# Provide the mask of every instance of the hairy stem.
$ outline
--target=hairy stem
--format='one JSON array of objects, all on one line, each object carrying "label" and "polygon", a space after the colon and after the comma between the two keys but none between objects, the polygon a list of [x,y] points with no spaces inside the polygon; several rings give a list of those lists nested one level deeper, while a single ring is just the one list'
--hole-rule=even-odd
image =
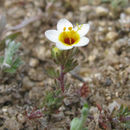
[{"label": "hairy stem", "polygon": [[61,65],[61,73],[59,79],[61,89],[64,94],[64,74],[65,76],[64,70],[64,66]]}]

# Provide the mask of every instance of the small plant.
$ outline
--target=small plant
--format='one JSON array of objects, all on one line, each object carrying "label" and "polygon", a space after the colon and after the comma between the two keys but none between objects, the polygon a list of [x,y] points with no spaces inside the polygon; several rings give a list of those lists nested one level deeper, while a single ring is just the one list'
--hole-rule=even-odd
[{"label": "small plant", "polygon": [[56,90],[55,91],[49,92],[50,91],[46,92],[46,93],[42,106],[44,109],[44,114],[48,115],[52,115],[50,114],[57,112],[58,108],[62,105],[63,98],[64,97],[60,95],[60,91]]},{"label": "small plant", "polygon": [[60,21],[59,19],[57,26],[57,30],[49,30],[45,32],[45,36],[51,41],[55,43],[56,43],[56,47],[52,48],[52,55],[53,61],[61,68],[53,68],[51,65],[51,67],[46,70],[48,71],[46,71],[49,76],[55,80],[56,86],[60,86],[61,89],[64,94],[66,84],[65,83],[65,75],[72,70],[78,65],[78,63],[76,59],[77,49],[73,47],[79,47],[87,45],[89,41],[89,39],[85,37],[85,36],[89,30],[89,25],[87,24],[78,25],[74,27],[73,27],[72,23],[65,19],[61,19]]},{"label": "small plant", "polygon": [[113,115],[117,116],[113,119],[116,119],[120,122],[122,127],[125,128],[130,128],[130,110],[129,112],[128,107],[126,107],[122,105],[121,106],[119,110],[114,112]]},{"label": "small plant", "polygon": [[19,33],[19,32],[12,34],[9,35],[5,37],[5,35],[4,37],[6,30],[5,32],[6,28],[5,30],[6,26],[6,19],[5,15],[2,15],[0,18],[0,51],[4,51],[4,54],[0,56],[0,67],[1,71],[12,73],[14,73],[21,63],[22,63],[18,55],[16,57],[16,53],[19,48],[20,44],[21,43],[16,44],[16,42],[14,40],[17,36]]},{"label": "small plant", "polygon": [[[24,21],[18,25],[15,25],[17,26],[7,28],[6,25],[7,21],[6,20],[6,16],[4,15],[0,15],[0,49],[1,53],[0,58],[0,71],[5,72],[11,73],[15,73],[18,68],[22,63],[21,58],[20,60],[20,55],[17,53],[19,49],[20,45],[20,43],[15,41],[18,35],[22,33],[19,31],[16,30],[18,30],[22,28],[28,24],[39,18],[39,16],[37,17],[31,18],[27,20]],[[12,34],[7,35],[7,32],[11,32],[9,31],[15,31],[15,32],[10,33]],[[3,51],[3,55],[2,53]]]},{"label": "small plant", "polygon": [[81,112],[81,117],[79,118],[74,118],[71,122],[71,126],[70,130],[89,130],[86,128],[84,128],[85,123],[88,115],[89,109],[87,104],[85,104],[82,109]]},{"label": "small plant", "polygon": [[17,52],[20,46],[20,43],[16,43],[15,41],[11,41],[11,39],[8,39],[4,42],[6,42],[6,46],[5,50],[4,55],[0,57],[0,63],[2,71],[10,73],[15,73],[17,69],[22,63],[22,62],[19,55],[17,55]]},{"label": "small plant", "polygon": [[124,107],[122,104],[121,107],[118,109],[114,109],[112,113],[110,115],[110,112],[106,110],[103,110],[101,106],[97,104],[97,107],[100,113],[99,118],[99,124],[102,128],[107,129],[107,124],[108,120],[113,126],[113,127],[117,127],[116,126],[123,128],[121,129],[126,128],[130,128],[130,110],[129,112],[128,107]]},{"label": "small plant", "polygon": [[[51,41],[55,43],[56,43],[56,47],[53,47],[51,50],[52,58],[54,62],[54,63],[59,67],[55,68],[52,66],[48,67],[46,70],[47,75],[54,79],[55,83],[55,91],[49,92],[46,95],[44,100],[43,105],[45,109],[46,114],[50,114],[54,112],[56,110],[62,105],[62,101],[64,97],[65,88],[67,88],[67,82],[65,79],[66,74],[74,69],[78,64],[78,63],[75,57],[76,57],[78,51],[76,50],[78,49],[73,47],[79,47],[87,45],[89,41],[89,39],[85,37],[85,36],[89,30],[89,26],[88,24],[78,25],[74,27],[73,27],[72,23],[68,21],[69,20],[62,18],[64,19],[59,20],[57,26],[57,30],[49,30],[45,32],[45,36]],[[62,91],[62,95],[61,93]]]}]

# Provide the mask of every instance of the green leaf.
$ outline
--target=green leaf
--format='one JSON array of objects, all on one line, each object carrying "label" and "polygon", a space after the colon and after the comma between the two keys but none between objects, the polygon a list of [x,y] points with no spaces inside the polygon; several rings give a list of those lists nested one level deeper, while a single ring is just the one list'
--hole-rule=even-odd
[{"label": "green leaf", "polygon": [[73,61],[73,59],[69,59],[71,60],[68,60],[64,67],[65,67],[64,73],[65,72],[66,73],[73,70],[78,64],[77,61]]},{"label": "green leaf", "polygon": [[81,117],[79,118],[74,118],[71,123],[71,129],[69,130],[80,130],[87,129],[82,127],[84,126],[89,110],[88,106],[89,105],[85,104],[82,109],[81,112]]},{"label": "green leaf", "polygon": [[22,64],[24,63],[22,61],[18,56],[12,66],[15,70],[16,69]]},{"label": "green leaf", "polygon": [[2,64],[3,68],[2,66],[4,72],[13,73],[15,73],[17,69],[22,63],[21,58],[20,60],[19,56],[15,56],[18,55],[16,53],[18,50],[20,46],[20,43],[16,43],[15,41],[12,41],[8,39],[8,40],[5,41],[7,45],[7,47],[5,49],[5,53],[2,59],[1,60]]},{"label": "green leaf", "polygon": [[10,68],[5,68],[4,71],[10,73],[15,73],[18,67],[23,63],[19,57],[14,61],[14,62]]},{"label": "green leaf", "polygon": [[4,72],[11,73],[15,73],[16,71],[16,69],[12,68],[8,68],[4,69]]},{"label": "green leaf", "polygon": [[70,130],[81,130],[79,129],[78,128],[80,124],[80,119],[78,118],[74,118],[71,122],[71,126]]},{"label": "green leaf", "polygon": [[9,41],[11,40],[7,41],[8,43],[7,48],[5,50],[4,63],[9,64],[7,65],[12,65],[13,63],[13,57],[15,53],[16,53],[18,49],[21,44],[19,43],[16,44],[14,41]]},{"label": "green leaf", "polygon": [[51,77],[52,78],[58,78],[59,76],[59,71],[56,71],[54,68],[50,67],[47,69],[46,70],[47,75]]}]

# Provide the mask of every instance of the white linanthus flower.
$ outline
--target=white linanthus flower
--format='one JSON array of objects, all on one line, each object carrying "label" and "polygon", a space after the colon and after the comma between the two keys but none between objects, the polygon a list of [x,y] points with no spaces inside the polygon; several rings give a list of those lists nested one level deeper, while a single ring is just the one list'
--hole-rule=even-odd
[{"label": "white linanthus flower", "polygon": [[65,50],[72,49],[74,47],[78,47],[85,46],[89,43],[89,39],[86,37],[85,36],[88,32],[90,27],[89,24],[86,24],[78,25],[75,27],[73,27],[72,23],[67,20],[68,19],[62,18],[64,19],[59,20],[57,26],[57,30],[48,30],[45,32],[45,36],[51,41],[55,43],[56,43],[56,47],[61,50]]}]

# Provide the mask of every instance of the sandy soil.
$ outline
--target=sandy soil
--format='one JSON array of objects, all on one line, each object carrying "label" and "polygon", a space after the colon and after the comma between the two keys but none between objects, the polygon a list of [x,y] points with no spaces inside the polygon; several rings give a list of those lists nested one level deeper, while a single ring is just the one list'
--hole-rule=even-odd
[{"label": "sandy soil", "polygon": [[[97,0],[92,3],[85,0],[56,0],[52,1],[50,0],[46,1],[42,0],[0,0],[0,13],[6,12],[8,22],[7,26],[12,26],[18,24],[26,18],[34,17],[40,14],[42,18],[32,23],[21,29],[22,35],[17,40],[22,43],[20,50],[20,53],[24,63],[19,69],[15,75],[6,74],[1,77],[0,82],[0,130],[69,130],[71,120],[75,117],[80,116],[80,111],[85,101],[90,105],[91,115],[99,115],[99,110],[98,112],[96,103],[106,109],[111,109],[111,105],[114,107],[122,104],[126,106],[130,109],[130,81],[129,83],[130,71],[129,61],[130,55],[130,38],[130,7],[120,8],[114,10],[109,3],[107,4],[101,3],[100,0]],[[60,107],[57,114],[54,113],[49,116],[45,115],[43,110],[43,117],[35,119],[30,119],[26,116],[25,111],[29,112],[38,105],[38,108],[43,101],[47,90],[52,91],[53,80],[45,74],[45,69],[48,65],[52,64],[50,48],[54,44],[49,42],[45,37],[44,32],[48,29],[56,28],[57,21],[62,18],[66,18],[75,24],[89,23],[91,27],[87,37],[91,40],[87,47],[80,48],[80,52],[77,58],[80,64],[74,72],[76,76],[78,76],[86,82],[86,86],[90,89],[85,98],[81,97],[78,92],[84,83],[78,79],[73,77],[71,73],[67,74],[68,83],[70,83],[70,87],[66,89],[66,95],[61,106]],[[86,126],[88,126],[89,130],[103,130],[102,126],[94,118],[93,120],[87,119]],[[107,129],[123,130],[124,128],[118,126],[113,126],[109,121]]]}]

